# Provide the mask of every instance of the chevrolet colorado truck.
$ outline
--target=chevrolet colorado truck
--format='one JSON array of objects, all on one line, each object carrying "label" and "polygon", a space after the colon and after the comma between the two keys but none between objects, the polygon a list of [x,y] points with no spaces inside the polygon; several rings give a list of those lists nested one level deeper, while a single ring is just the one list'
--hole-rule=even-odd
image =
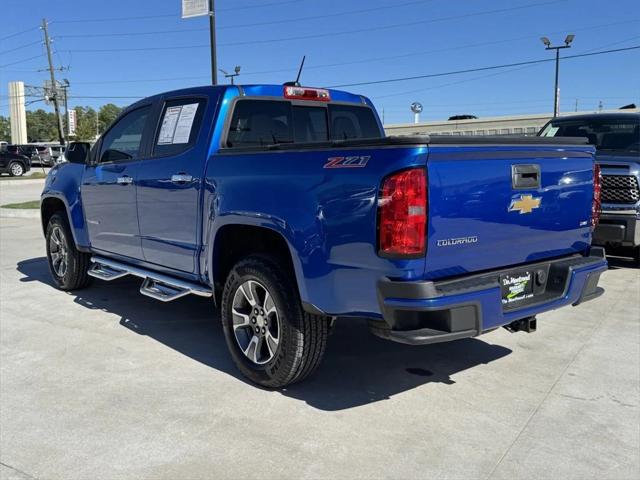
[{"label": "chevrolet colorado truck", "polygon": [[636,265],[640,267],[640,113],[628,112],[606,113],[563,116],[552,120],[540,131],[539,135],[545,137],[586,137],[590,143],[596,147],[596,161],[601,170],[602,176],[601,196],[602,210],[599,224],[593,234],[593,244],[609,247],[614,251],[628,249],[632,251]]},{"label": "chevrolet colorado truck", "polygon": [[61,290],[85,288],[93,278],[109,281],[129,274],[142,278],[140,293],[161,301],[172,301],[189,294],[212,298],[221,313],[224,335],[233,361],[245,376],[264,387],[281,387],[303,379],[316,369],[325,351],[328,334],[336,318],[366,317],[374,335],[406,344],[426,344],[477,336],[504,325],[512,330],[535,330],[535,314],[588,301],[604,293],[597,280],[607,267],[602,248],[591,248],[591,235],[599,213],[599,177],[592,147],[580,138],[386,137],[372,103],[366,97],[341,91],[286,85],[237,85],[182,89],[147,98],[128,107],[93,146],[73,142],[66,151],[66,162],[51,169],[42,194],[41,215],[51,276]]}]

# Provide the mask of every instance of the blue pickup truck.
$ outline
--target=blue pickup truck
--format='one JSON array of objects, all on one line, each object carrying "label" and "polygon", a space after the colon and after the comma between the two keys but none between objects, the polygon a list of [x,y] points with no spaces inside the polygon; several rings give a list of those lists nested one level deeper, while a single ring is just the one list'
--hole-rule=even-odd
[{"label": "blue pickup truck", "polygon": [[64,291],[87,287],[93,278],[110,281],[129,274],[142,278],[140,293],[167,302],[191,294],[212,298],[220,310],[225,338],[234,362],[245,376],[264,387],[281,387],[304,379],[319,365],[335,318],[366,317],[374,335],[406,344],[427,344],[477,336],[504,325],[512,331],[536,329],[535,314],[593,299],[604,293],[597,283],[607,265],[602,248],[591,247],[591,236],[599,214],[599,177],[592,148],[581,138],[386,137],[371,101],[358,94],[293,85],[238,85],[183,89],[147,98],[128,107],[93,146],[72,143],[65,154],[68,161],[51,169],[42,194],[41,215],[50,269],[55,284]]},{"label": "blue pickup truck", "polygon": [[555,118],[542,128],[539,135],[545,137],[561,137],[565,136],[584,137],[596,148],[596,161],[601,170],[602,178],[601,194],[602,212],[599,224],[594,232],[593,244],[605,246],[614,253],[632,253],[636,266],[640,266],[640,113],[620,111],[621,112],[572,115]]}]

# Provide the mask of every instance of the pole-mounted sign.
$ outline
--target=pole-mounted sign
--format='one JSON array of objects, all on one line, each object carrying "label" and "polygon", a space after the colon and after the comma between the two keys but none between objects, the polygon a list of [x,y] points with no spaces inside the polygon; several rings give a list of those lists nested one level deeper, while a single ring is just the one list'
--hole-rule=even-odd
[{"label": "pole-mounted sign", "polygon": [[182,0],[182,18],[189,18],[208,15],[209,13],[209,4],[208,0]]},{"label": "pole-mounted sign", "polygon": [[217,86],[217,69],[216,46],[215,12],[215,0],[182,0],[182,18],[191,18],[201,16],[209,16],[211,68],[212,84]]},{"label": "pole-mounted sign", "polygon": [[68,135],[73,136],[77,135],[76,134],[76,127],[77,123],[76,114],[76,109],[72,109],[67,112],[68,116]]}]

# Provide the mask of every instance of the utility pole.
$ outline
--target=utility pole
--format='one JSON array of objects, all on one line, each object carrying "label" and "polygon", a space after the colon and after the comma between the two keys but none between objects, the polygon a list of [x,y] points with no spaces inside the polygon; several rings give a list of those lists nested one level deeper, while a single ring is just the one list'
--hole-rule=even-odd
[{"label": "utility pole", "polygon": [[216,48],[215,13],[215,0],[209,0],[209,18],[210,40],[211,62],[211,67],[212,85],[217,85],[217,67]]},{"label": "utility pole", "polygon": [[559,71],[560,49],[570,48],[570,45],[574,39],[576,35],[570,34],[565,37],[565,45],[561,46],[553,47],[550,41],[547,37],[542,37],[541,39],[547,50],[556,50],[555,69],[555,78],[554,101],[554,111],[553,118],[557,117],[559,112]]},{"label": "utility pole", "polygon": [[57,120],[59,141],[61,145],[65,145],[65,141],[62,120],[60,113],[60,108],[57,93],[57,85],[54,72],[55,70],[53,64],[51,50],[51,43],[48,32],[48,25],[46,19],[43,18],[41,27],[44,33],[44,38],[48,61],[51,82],[53,95],[53,101],[55,113]]}]

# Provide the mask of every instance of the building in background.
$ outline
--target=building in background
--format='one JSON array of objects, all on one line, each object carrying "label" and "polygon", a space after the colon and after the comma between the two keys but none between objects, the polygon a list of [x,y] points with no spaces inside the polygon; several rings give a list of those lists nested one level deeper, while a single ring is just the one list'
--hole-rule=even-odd
[{"label": "building in background", "polygon": [[11,132],[11,142],[14,144],[23,144],[27,143],[27,130],[25,104],[25,89],[24,82],[18,81],[8,83],[9,104]]},{"label": "building in background", "polygon": [[[462,120],[449,120],[414,123],[394,124],[384,125],[386,135],[409,135],[420,134],[443,135],[535,135],[552,117],[551,113],[537,114],[500,116]],[[559,116],[593,113],[589,112],[567,112]],[[624,112],[638,112],[640,109],[625,109]],[[604,110],[600,113],[609,112],[617,112],[621,110]]]}]

